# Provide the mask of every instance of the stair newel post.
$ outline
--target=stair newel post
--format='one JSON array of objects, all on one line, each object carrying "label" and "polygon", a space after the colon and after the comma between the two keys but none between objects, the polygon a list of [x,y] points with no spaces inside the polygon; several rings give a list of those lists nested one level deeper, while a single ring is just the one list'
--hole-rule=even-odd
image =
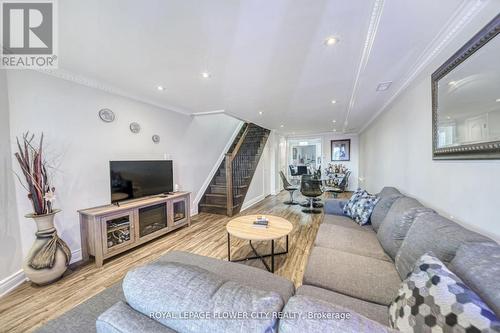
[{"label": "stair newel post", "polygon": [[233,176],[232,178],[233,170],[232,165],[233,159],[232,154],[228,153],[229,154],[226,154],[225,160],[226,166],[225,164],[226,172],[226,181],[227,213],[228,217],[233,215]]}]

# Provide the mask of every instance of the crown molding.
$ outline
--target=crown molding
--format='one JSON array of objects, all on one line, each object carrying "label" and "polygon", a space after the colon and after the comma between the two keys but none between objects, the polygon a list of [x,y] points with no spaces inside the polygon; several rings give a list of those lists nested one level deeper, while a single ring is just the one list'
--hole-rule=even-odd
[{"label": "crown molding", "polygon": [[442,29],[424,50],[422,54],[411,68],[403,82],[396,91],[387,101],[370,119],[361,129],[358,133],[362,133],[385,111],[389,108],[396,99],[424,70],[462,30],[481,10],[491,0],[463,0],[462,5],[456,10],[452,16],[446,23]]},{"label": "crown molding", "polygon": [[81,85],[123,97],[169,111],[175,112],[187,116],[193,114],[190,111],[170,105],[156,102],[139,96],[131,92],[112,85],[106,84],[98,80],[94,79],[63,69],[36,69],[34,71]]},{"label": "crown molding", "polygon": [[209,115],[224,114],[225,112],[226,111],[222,109],[220,110],[209,111],[203,112],[199,112],[193,113],[190,115],[194,117],[197,116],[205,116]]},{"label": "crown molding", "polygon": [[371,54],[383,11],[384,4],[384,0],[375,0],[370,17],[370,21],[364,44],[361,55],[356,74],[348,107],[343,125],[343,131],[347,129],[350,114],[354,106],[356,99],[361,75],[365,69]]}]

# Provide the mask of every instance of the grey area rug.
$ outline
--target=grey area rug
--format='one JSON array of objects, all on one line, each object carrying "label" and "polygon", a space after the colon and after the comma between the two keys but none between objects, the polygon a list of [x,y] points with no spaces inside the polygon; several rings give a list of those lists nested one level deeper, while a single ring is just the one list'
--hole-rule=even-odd
[{"label": "grey area rug", "polygon": [[35,331],[35,333],[49,333],[60,332],[83,333],[92,333],[96,332],[96,325],[95,325],[97,317],[104,312],[110,307],[121,300],[125,300],[121,285],[122,281],[120,281],[94,296],[58,317],[50,321]]}]

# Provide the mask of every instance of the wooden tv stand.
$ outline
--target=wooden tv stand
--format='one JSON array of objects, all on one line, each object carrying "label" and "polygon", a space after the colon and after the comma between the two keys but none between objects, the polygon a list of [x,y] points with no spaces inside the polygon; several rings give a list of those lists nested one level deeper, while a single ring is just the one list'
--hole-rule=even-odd
[{"label": "wooden tv stand", "polygon": [[88,261],[90,255],[94,256],[97,267],[102,266],[104,260],[158,237],[183,226],[190,225],[190,192],[177,192],[176,193],[123,202],[118,205],[109,205],[86,209],[78,211],[80,216],[80,227],[82,251],[82,261]]}]

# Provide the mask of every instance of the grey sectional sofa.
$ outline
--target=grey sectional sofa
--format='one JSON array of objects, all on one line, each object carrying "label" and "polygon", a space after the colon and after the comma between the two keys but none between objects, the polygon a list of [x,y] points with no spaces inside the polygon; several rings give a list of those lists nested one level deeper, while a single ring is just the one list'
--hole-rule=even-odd
[{"label": "grey sectional sofa", "polygon": [[[160,260],[189,264],[220,274],[229,279],[259,290],[279,292],[285,304],[284,311],[305,311],[346,310],[353,313],[355,320],[336,328],[337,322],[306,320],[299,321],[281,320],[279,324],[279,332],[297,332],[316,331],[335,332],[390,331],[388,307],[396,296],[401,282],[411,270],[416,260],[427,251],[431,251],[481,297],[490,308],[500,315],[500,246],[490,239],[467,229],[441,216],[412,198],[403,195],[396,188],[386,187],[378,195],[380,199],[372,213],[370,225],[360,226],[343,214],[344,201],[332,199],[326,201],[324,219],[319,228],[303,278],[303,285],[296,290],[290,281],[259,269],[215,259],[182,252],[171,252]],[[137,311],[121,301],[99,317],[97,323],[98,332],[132,332],[140,330],[146,332],[174,332]]]}]

